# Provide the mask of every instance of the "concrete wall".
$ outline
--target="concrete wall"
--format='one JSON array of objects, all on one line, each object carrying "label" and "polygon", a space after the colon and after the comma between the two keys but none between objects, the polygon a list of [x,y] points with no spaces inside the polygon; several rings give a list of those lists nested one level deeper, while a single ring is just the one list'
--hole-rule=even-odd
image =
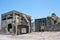
[{"label": "concrete wall", "polygon": [[[27,28],[27,25],[29,29],[28,30],[29,33],[31,31],[30,26],[31,28],[31,17],[22,13],[20,13],[16,11],[11,11],[9,12],[8,12],[4,14],[2,14],[2,18],[5,17],[6,18],[6,20],[3,20],[1,21],[3,33],[5,29],[6,34],[8,31],[7,32],[8,28],[8,24],[12,24],[12,33],[15,26],[16,33],[17,35],[18,27],[17,29],[18,25],[25,25]],[[12,14],[12,18],[11,19],[7,19],[8,17],[11,17],[8,15]],[[24,16],[23,17],[23,15],[24,15]]]}]

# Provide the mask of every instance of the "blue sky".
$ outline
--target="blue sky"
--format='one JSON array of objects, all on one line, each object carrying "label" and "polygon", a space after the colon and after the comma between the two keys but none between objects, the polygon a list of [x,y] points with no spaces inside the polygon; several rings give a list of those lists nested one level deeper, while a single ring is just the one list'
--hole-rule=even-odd
[{"label": "blue sky", "polygon": [[33,20],[34,19],[41,18],[43,17],[50,16],[53,12],[56,13],[57,16],[60,17],[60,0],[0,0],[0,15],[9,11],[14,10],[18,11],[31,16]]}]

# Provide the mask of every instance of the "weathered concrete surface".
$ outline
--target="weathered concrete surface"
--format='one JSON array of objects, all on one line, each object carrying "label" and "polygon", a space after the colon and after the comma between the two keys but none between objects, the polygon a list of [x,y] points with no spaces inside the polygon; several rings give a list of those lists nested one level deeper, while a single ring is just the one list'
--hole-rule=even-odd
[{"label": "weathered concrete surface", "polygon": [[60,32],[35,32],[31,33],[22,35],[0,35],[0,40],[60,40]]}]

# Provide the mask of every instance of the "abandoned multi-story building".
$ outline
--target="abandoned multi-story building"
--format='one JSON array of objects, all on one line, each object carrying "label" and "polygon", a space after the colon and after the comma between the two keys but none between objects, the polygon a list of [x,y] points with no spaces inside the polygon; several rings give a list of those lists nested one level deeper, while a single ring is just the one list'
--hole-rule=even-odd
[{"label": "abandoned multi-story building", "polygon": [[19,34],[30,33],[31,31],[31,16],[29,16],[27,15],[14,10],[10,11],[6,13],[2,14],[1,18],[1,22],[2,30],[4,33],[11,34]]},{"label": "abandoned multi-story building", "polygon": [[36,32],[43,31],[60,31],[60,18],[57,17],[55,13],[52,13],[52,15],[45,18],[35,19],[35,30]]}]

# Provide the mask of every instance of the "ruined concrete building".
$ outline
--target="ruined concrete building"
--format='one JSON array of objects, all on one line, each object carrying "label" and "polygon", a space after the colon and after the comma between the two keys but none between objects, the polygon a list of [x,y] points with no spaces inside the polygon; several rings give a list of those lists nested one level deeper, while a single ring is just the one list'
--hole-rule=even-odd
[{"label": "ruined concrete building", "polygon": [[60,31],[60,18],[55,15],[57,14],[53,13],[52,14],[52,15],[44,18],[36,19],[35,20],[35,30],[36,32],[43,31]]},{"label": "ruined concrete building", "polygon": [[31,16],[29,16],[27,15],[14,10],[11,11],[3,14],[2,13],[1,20],[2,31],[7,34],[19,34],[30,33],[31,32],[30,27],[31,29]]}]

